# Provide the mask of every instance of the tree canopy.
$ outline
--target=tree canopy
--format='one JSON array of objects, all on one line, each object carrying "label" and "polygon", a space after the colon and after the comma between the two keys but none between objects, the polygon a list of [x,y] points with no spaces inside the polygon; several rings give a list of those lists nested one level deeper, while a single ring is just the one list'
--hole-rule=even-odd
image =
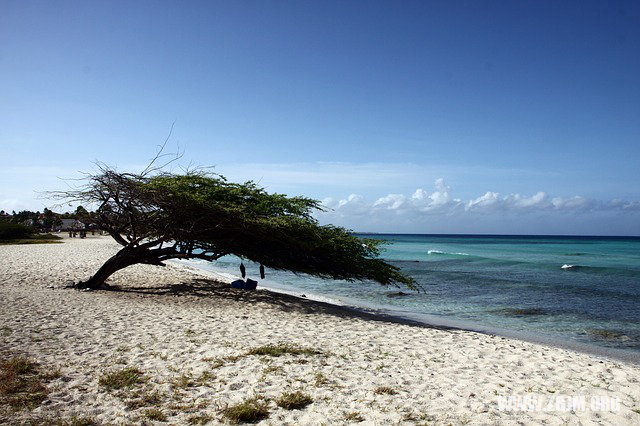
[{"label": "tree canopy", "polygon": [[221,175],[198,171],[179,174],[159,172],[154,175],[122,173],[101,165],[99,173],[88,176],[85,186],[75,191],[60,193],[55,195],[99,206],[91,216],[101,229],[106,230],[123,248],[103,265],[88,281],[76,285],[82,288],[100,288],[113,272],[136,263],[160,265],[169,258],[186,259],[193,258],[214,260],[226,255],[233,255],[259,263],[270,269],[287,270],[327,279],[360,280],[373,280],[385,285],[405,285],[414,289],[414,281],[400,272],[398,268],[379,258],[378,242],[370,239],[360,239],[342,228],[330,225],[320,225],[312,215],[313,211],[324,209],[318,201],[304,197],[291,197],[281,194],[271,194],[251,181],[242,184],[229,182]]}]

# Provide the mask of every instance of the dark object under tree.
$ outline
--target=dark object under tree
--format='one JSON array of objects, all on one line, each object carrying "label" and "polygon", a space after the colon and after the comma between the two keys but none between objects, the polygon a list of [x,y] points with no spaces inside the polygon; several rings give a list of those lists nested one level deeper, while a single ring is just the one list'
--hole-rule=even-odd
[{"label": "dark object under tree", "polygon": [[212,261],[226,255],[235,255],[277,270],[288,270],[327,279],[360,280],[373,280],[383,284],[404,285],[415,289],[414,281],[400,272],[398,268],[378,258],[377,241],[357,238],[341,227],[320,224],[311,216],[314,210],[323,210],[318,201],[304,197],[290,197],[280,194],[270,194],[251,182],[240,184],[228,182],[223,176],[200,171],[175,174],[152,168],[140,174],[118,172],[104,165],[98,165],[99,173],[87,176],[85,185],[76,190],[53,193],[57,198],[98,205],[93,217],[99,227],[109,233],[123,248],[103,264],[95,274],[86,281],[75,284],[78,289],[98,289],[108,287],[104,281],[115,272],[134,264],[147,264],[164,266],[164,261],[171,259],[201,259]]}]

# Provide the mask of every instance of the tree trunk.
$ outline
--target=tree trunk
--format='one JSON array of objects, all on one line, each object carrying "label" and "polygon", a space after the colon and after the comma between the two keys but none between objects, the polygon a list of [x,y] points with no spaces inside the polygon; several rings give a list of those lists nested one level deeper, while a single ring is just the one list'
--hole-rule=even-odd
[{"label": "tree trunk", "polygon": [[110,288],[105,282],[112,274],[119,270],[138,263],[149,263],[158,265],[162,265],[158,258],[160,254],[155,252],[155,250],[144,249],[128,246],[126,246],[115,255],[106,261],[93,276],[86,281],[75,284],[74,287],[78,289],[105,289]]}]

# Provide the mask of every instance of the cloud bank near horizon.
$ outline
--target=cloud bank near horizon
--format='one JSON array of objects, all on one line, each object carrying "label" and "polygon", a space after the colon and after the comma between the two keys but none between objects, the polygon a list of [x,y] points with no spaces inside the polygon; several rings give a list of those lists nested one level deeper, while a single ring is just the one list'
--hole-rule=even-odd
[{"label": "cloud bank near horizon", "polygon": [[371,201],[358,194],[352,194],[344,199],[324,198],[321,203],[330,210],[318,214],[321,219],[369,216],[389,218],[393,216],[400,217],[419,218],[423,216],[521,215],[532,214],[560,214],[607,213],[640,213],[640,202],[615,199],[606,202],[577,195],[570,197],[553,197],[541,190],[530,196],[513,193],[503,195],[498,192],[488,191],[476,198],[465,200],[454,197],[450,188],[441,177],[435,180],[433,192],[429,192],[419,187],[410,195],[391,193]]}]

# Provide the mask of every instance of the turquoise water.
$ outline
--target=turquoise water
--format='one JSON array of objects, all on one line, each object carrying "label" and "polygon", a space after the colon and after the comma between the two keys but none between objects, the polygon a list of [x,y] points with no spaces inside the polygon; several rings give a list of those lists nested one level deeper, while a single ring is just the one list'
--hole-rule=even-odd
[{"label": "turquoise water", "polygon": [[[285,272],[269,271],[262,285],[291,292],[318,296],[334,302],[377,310],[426,322],[461,326],[473,329],[507,331],[605,348],[611,348],[640,353],[640,237],[605,237],[418,235],[377,234],[364,236],[384,240],[382,256],[413,277],[423,290],[417,292],[365,282],[326,281]],[[199,267],[238,275],[239,259],[226,257],[210,265],[198,263]],[[249,264],[247,268],[249,278],[257,279],[258,266]]]}]

